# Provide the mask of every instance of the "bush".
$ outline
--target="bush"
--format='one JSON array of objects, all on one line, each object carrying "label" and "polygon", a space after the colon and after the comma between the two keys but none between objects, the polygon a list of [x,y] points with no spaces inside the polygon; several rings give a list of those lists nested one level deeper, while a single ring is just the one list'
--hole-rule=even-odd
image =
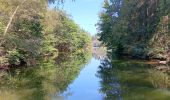
[{"label": "bush", "polygon": [[134,47],[130,49],[130,54],[133,58],[144,59],[148,59],[149,58],[148,53],[147,47],[146,47],[143,45],[138,45],[134,46]]},{"label": "bush", "polygon": [[16,50],[12,50],[14,51],[8,51],[8,53],[9,57],[8,55],[9,62],[10,64],[15,65],[20,65],[22,60],[23,62],[25,59],[24,55],[20,53]]}]

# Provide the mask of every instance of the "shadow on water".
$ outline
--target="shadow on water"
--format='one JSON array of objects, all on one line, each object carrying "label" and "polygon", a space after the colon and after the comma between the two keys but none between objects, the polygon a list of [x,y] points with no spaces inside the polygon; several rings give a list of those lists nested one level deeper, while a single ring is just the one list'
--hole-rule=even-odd
[{"label": "shadow on water", "polygon": [[153,65],[150,65],[143,62],[130,61],[126,60],[112,60],[104,59],[99,67],[99,68],[97,76],[100,78],[100,83],[101,85],[100,92],[104,94],[104,96],[105,100],[169,100],[170,98],[170,76],[166,73],[156,70],[155,70]]},{"label": "shadow on water", "polygon": [[26,68],[14,69],[9,70],[11,71],[1,73],[0,81],[0,100],[51,100],[54,98],[58,98],[54,100],[64,100],[59,95],[66,90],[69,84],[73,82],[73,80],[77,77],[81,70],[88,62],[90,58],[90,54],[84,54],[78,53],[76,54],[60,54],[58,58],[57,57],[56,62],[54,62],[50,60],[44,60],[39,63],[39,65]]}]

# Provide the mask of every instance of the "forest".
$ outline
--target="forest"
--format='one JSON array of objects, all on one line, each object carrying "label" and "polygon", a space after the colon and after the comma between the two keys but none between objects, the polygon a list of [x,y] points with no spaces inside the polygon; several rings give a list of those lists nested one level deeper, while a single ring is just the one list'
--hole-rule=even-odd
[{"label": "forest", "polygon": [[[60,53],[64,52],[67,53],[75,53],[77,54],[86,52],[91,51],[91,39],[90,34],[81,28],[71,19],[70,15],[66,14],[65,11],[55,8],[50,8],[49,5],[55,1],[55,0],[4,0],[0,0],[0,36],[1,34],[0,41],[0,68],[5,69],[12,67],[25,65],[30,66],[38,64],[41,60],[56,60]],[[63,0],[57,0],[56,1],[57,5],[64,3]]]},{"label": "forest", "polygon": [[139,59],[153,59],[166,60],[166,62],[169,62],[170,60],[170,17],[169,19],[170,13],[170,0],[105,0],[104,3],[103,8],[100,14],[100,19],[97,25],[99,30],[98,32],[99,40],[102,41],[105,46],[107,46],[107,49],[112,52],[112,57],[125,57]]}]

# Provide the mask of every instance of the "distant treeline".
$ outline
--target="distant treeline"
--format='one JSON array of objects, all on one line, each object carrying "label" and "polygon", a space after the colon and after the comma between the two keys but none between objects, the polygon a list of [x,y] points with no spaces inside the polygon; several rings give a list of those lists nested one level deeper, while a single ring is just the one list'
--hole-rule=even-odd
[{"label": "distant treeline", "polygon": [[105,0],[104,2],[103,9],[100,14],[100,19],[98,23],[98,27],[99,31],[98,36],[99,36],[101,41],[107,46],[110,51],[111,49],[113,53],[119,56],[123,56],[126,55],[134,58],[147,59],[151,58],[166,59],[168,60],[170,56],[170,16],[170,0]]}]

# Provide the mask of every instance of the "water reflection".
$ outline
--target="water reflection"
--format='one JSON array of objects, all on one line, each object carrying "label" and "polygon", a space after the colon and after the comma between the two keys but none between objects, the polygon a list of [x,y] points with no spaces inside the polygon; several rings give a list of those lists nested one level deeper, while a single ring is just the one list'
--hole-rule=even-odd
[{"label": "water reflection", "polygon": [[170,76],[168,75],[169,74],[162,71],[156,70],[148,70],[149,72],[149,80],[155,88],[169,89],[170,87]]},{"label": "water reflection", "polygon": [[[100,78],[96,77],[96,73],[98,69],[99,64],[100,66],[100,61],[93,58],[92,58],[90,63],[87,65],[86,66],[80,73],[78,77],[79,78],[76,78],[72,84],[70,84],[67,90],[68,91],[66,91],[61,95],[64,95],[64,100],[102,100],[103,95],[98,91],[100,84],[99,79]],[[65,96],[65,95],[69,93],[71,93],[71,95],[67,96],[69,95]]]},{"label": "water reflection", "polygon": [[115,71],[111,65],[111,63],[107,60],[104,60],[99,67],[98,75],[97,76],[101,78],[100,84],[101,82],[101,87],[100,91],[105,94],[105,99],[121,99],[120,94],[121,96],[121,91],[119,82],[117,77],[116,76],[116,69]]},{"label": "water reflection", "polygon": [[[163,66],[163,65],[155,67],[155,65],[151,65],[142,61],[126,60],[111,60],[102,58],[101,65],[99,60],[92,59],[89,65],[87,65],[85,69],[84,66],[89,62],[90,58],[90,54],[76,53],[78,54],[68,54],[60,53],[59,57],[57,58],[55,62],[48,60],[42,60],[39,65],[31,67],[26,68],[22,67],[23,68],[12,69],[7,72],[1,72],[0,77],[0,100],[102,100],[100,99],[109,100],[169,100],[170,96],[170,77],[167,70],[170,66]],[[96,70],[98,70],[96,77]],[[101,92],[99,94],[98,88]],[[157,69],[163,69],[161,71]]]},{"label": "water reflection", "polygon": [[107,49],[108,48],[104,47],[100,46],[102,47],[93,47],[93,54],[92,54],[95,59],[99,60],[103,60],[107,58],[107,55],[106,57],[107,53],[107,51],[106,53]]},{"label": "water reflection", "polygon": [[[59,95],[66,90],[68,86],[78,75],[80,71],[83,67],[89,60],[90,58],[90,54],[82,54],[78,53],[76,54],[60,54],[58,59],[57,57],[56,62],[55,62],[48,60],[44,61],[41,61],[39,65],[31,67],[18,69],[11,69],[11,70],[7,72],[1,73],[0,81],[0,100],[53,100],[55,97],[55,100],[63,100],[63,97]],[[71,93],[66,94],[71,96]]]},{"label": "water reflection", "polygon": [[105,100],[169,100],[170,96],[170,80],[169,82],[170,77],[168,74],[154,69],[154,66],[147,64],[146,64],[143,62],[136,61],[120,60],[108,60],[106,59],[105,61],[104,59],[99,67],[99,70],[97,75],[100,79],[101,86],[100,91],[102,93],[105,95]]}]

